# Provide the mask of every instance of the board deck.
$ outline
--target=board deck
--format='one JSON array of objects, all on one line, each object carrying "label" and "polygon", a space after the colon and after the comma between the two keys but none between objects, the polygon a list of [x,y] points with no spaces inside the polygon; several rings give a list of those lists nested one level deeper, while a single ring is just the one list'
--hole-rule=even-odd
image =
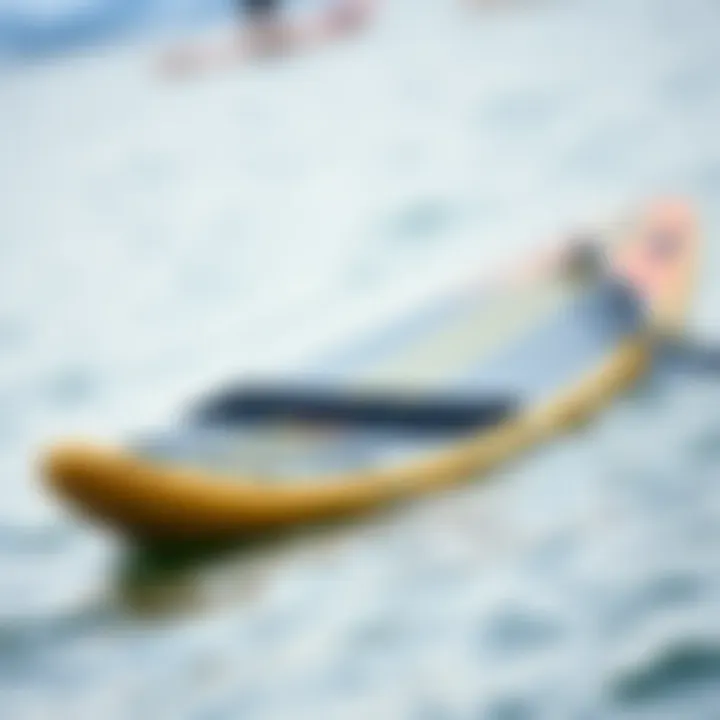
[{"label": "board deck", "polygon": [[201,400],[183,423],[161,434],[131,441],[126,449],[110,450],[84,445],[62,445],[51,452],[45,466],[53,487],[85,511],[128,532],[162,536],[211,537],[341,516],[440,487],[479,473],[593,413],[643,372],[649,359],[648,323],[679,322],[691,291],[698,246],[691,212],[680,202],[655,203],[617,244],[607,244],[610,273],[588,283],[567,275],[560,260],[542,266],[523,281],[453,293],[304,368],[296,377],[225,389]]}]

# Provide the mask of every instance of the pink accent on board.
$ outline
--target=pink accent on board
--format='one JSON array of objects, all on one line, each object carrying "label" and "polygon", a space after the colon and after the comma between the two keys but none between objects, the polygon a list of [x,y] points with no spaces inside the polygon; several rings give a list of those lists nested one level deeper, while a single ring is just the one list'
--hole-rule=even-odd
[{"label": "pink accent on board", "polygon": [[639,238],[619,254],[616,263],[617,271],[635,285],[648,298],[656,297],[669,287],[683,262],[683,258],[687,253],[687,246],[692,219],[687,206],[682,203],[670,201],[658,208],[645,227],[640,229]]}]

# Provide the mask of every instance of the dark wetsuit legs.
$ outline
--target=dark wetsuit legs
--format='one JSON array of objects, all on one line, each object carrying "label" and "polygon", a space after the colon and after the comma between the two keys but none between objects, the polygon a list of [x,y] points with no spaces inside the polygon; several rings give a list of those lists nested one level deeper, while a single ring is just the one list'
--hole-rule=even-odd
[{"label": "dark wetsuit legs", "polygon": [[236,0],[242,14],[250,18],[259,20],[271,18],[278,12],[279,8],[280,0]]}]

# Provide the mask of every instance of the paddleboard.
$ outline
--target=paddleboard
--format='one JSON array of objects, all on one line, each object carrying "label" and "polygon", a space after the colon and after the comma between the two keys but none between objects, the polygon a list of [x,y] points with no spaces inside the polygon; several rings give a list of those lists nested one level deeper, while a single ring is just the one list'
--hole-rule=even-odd
[{"label": "paddleboard", "polygon": [[160,69],[163,74],[174,76],[184,76],[218,70],[257,60],[282,57],[299,53],[356,33],[366,26],[375,8],[375,0],[340,0],[327,9],[310,17],[291,19],[273,16],[251,24],[239,30],[230,38],[174,48],[161,58]]},{"label": "paddleboard", "polygon": [[162,539],[214,539],[350,516],[486,474],[490,469],[587,418],[640,377],[649,365],[653,332],[671,333],[681,330],[694,284],[699,243],[691,210],[680,201],[655,202],[617,235],[594,240],[590,245],[602,262],[587,261],[588,252],[577,253],[577,242],[567,243],[488,282],[458,288],[342,349],[299,369],[295,377],[233,385],[199,398],[183,422],[151,436],[132,439],[118,449],[85,442],[62,442],[45,453],[42,472],[50,488],[77,510],[128,535]]}]

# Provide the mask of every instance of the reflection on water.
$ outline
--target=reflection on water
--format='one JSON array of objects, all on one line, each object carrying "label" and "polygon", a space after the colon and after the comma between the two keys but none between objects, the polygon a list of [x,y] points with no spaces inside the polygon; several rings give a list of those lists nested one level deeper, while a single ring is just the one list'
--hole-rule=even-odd
[{"label": "reflection on water", "polygon": [[[707,263],[694,323],[706,335],[720,326],[720,295],[711,280],[720,263],[716,234],[720,168],[717,6],[704,0],[556,1],[470,16],[455,4],[398,0],[383,7],[375,27],[360,39],[297,59],[185,85],[163,85],[148,71],[155,49],[111,48],[98,57],[66,56],[34,66],[6,64],[0,78],[0,344],[0,439],[4,499],[0,509],[0,687],[4,716],[322,718],[712,717],[718,705],[720,496],[717,477],[720,386],[709,378],[654,376],[589,426],[517,462],[492,478],[352,526],[230,549],[207,560],[146,550],[135,555],[63,514],[36,487],[31,462],[38,444],[69,431],[112,437],[161,420],[199,387],[253,367],[289,367],[313,349],[327,349],[400,302],[451,276],[524,253],[539,239],[568,222],[626,206],[660,190],[696,197],[708,232]],[[147,28],[166,26],[158,5],[149,2]]]}]

